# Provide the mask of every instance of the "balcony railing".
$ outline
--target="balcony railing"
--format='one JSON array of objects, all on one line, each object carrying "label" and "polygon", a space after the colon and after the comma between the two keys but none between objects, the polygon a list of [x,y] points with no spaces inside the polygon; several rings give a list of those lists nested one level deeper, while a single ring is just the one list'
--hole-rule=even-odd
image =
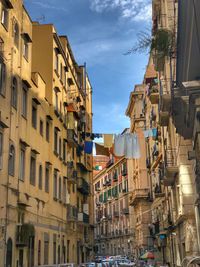
[{"label": "balcony railing", "polygon": [[67,177],[68,181],[72,183],[76,183],[77,181],[77,171],[73,169],[75,168],[73,167],[68,167],[67,170]]},{"label": "balcony railing", "polygon": [[165,162],[164,177],[164,181],[163,179],[164,185],[169,186],[173,185],[175,181],[176,176],[178,175],[179,169],[177,163],[177,150],[176,148],[174,149],[166,149],[165,152]]},{"label": "balcony railing", "polygon": [[149,90],[149,100],[150,100],[152,104],[158,104],[159,100],[159,96],[158,87],[157,85],[153,85]]},{"label": "balcony railing", "polygon": [[78,177],[77,188],[79,192],[85,195],[88,195],[90,191],[90,188],[88,183],[84,178],[80,177]]},{"label": "balcony railing", "polygon": [[67,205],[67,221],[77,221],[78,217],[78,211],[77,207],[71,205]]},{"label": "balcony railing", "polygon": [[128,208],[123,208],[122,210],[122,214],[127,215],[129,214],[129,208],[127,207]]},{"label": "balcony railing", "polygon": [[67,136],[68,144],[69,144],[74,147],[78,146],[78,139],[77,135],[74,130],[75,129],[67,129]]},{"label": "balcony railing", "polygon": [[79,213],[78,214],[78,221],[81,222],[88,224],[89,222],[89,215],[83,212]]},{"label": "balcony railing", "polygon": [[113,217],[119,217],[119,212],[118,211],[114,211],[113,215],[115,216]]},{"label": "balcony railing", "polygon": [[28,246],[30,241],[30,238],[35,236],[35,230],[33,225],[31,224],[25,223],[21,225],[17,225],[16,234],[16,245],[17,247],[21,247]]},{"label": "balcony railing", "polygon": [[128,204],[133,205],[137,202],[144,199],[148,199],[149,197],[149,189],[135,189],[132,193],[132,195],[130,197],[130,203]]}]

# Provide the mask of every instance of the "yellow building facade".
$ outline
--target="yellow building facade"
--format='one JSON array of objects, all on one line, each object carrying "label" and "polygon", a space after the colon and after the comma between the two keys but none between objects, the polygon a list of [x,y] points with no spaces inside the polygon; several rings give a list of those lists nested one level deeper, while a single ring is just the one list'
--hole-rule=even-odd
[{"label": "yellow building facade", "polygon": [[67,37],[58,35],[53,25],[42,25],[32,22],[21,1],[1,1],[1,23],[0,27],[1,47],[1,79],[0,102],[0,175],[2,183],[1,188],[1,246],[0,250],[1,260],[0,266],[35,266],[43,264],[51,264],[71,262],[79,263],[89,260],[92,255],[93,241],[92,166],[92,156],[84,153],[83,147],[85,139],[85,132],[92,133],[92,90],[85,66],[78,66],[75,60]]}]

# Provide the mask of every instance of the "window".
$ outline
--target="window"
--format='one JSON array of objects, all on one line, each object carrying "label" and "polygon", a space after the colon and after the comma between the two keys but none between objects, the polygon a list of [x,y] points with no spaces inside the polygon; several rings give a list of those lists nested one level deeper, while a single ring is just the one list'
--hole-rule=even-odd
[{"label": "window", "polygon": [[36,155],[33,153],[31,153],[30,164],[30,183],[31,185],[35,185],[36,175]]},{"label": "window", "polygon": [[59,52],[55,51],[55,69],[57,72],[58,73],[59,66],[59,62],[58,53]]},{"label": "window", "polygon": [[15,108],[17,108],[17,101],[18,89],[18,85],[16,77],[15,76],[12,80],[11,96],[11,105]]},{"label": "window", "polygon": [[15,168],[15,150],[14,145],[10,145],[9,154],[9,165],[8,163],[9,171],[9,175],[10,175],[14,176]]},{"label": "window", "polygon": [[36,106],[32,103],[32,127],[36,129],[37,127],[37,110]]},{"label": "window", "polygon": [[27,116],[27,90],[28,90],[25,84],[23,84],[22,87],[22,108],[21,106],[22,110],[21,113],[22,111],[22,115],[25,119]]},{"label": "window", "polygon": [[58,103],[58,92],[55,88],[55,109],[58,113],[59,110]]},{"label": "window", "polygon": [[45,192],[48,193],[49,193],[49,167],[46,163],[45,172]]},{"label": "window", "polygon": [[67,191],[66,190],[66,179],[67,178],[63,177],[63,201],[65,204],[67,199],[66,198]]},{"label": "window", "polygon": [[5,95],[5,89],[6,73],[6,66],[2,59],[0,59],[0,93],[1,95]]},{"label": "window", "polygon": [[40,135],[43,136],[43,127],[44,129],[43,125],[43,121],[41,120],[40,120]]},{"label": "window", "polygon": [[62,82],[63,80],[63,66],[61,62],[60,64],[60,78]]},{"label": "window", "polygon": [[57,199],[57,181],[58,171],[54,169],[54,173],[53,186],[53,195],[54,199]]},{"label": "window", "polygon": [[58,153],[58,129],[56,128],[54,128],[54,151],[57,155]]},{"label": "window", "polygon": [[2,6],[1,21],[1,22],[7,30],[8,27],[8,9],[7,11],[6,7]]},{"label": "window", "polygon": [[41,240],[39,240],[38,243],[38,265],[41,265]]},{"label": "window", "polygon": [[66,162],[66,142],[67,141],[63,140],[63,161]]},{"label": "window", "polygon": [[26,60],[28,60],[29,48],[28,41],[24,39],[23,48],[23,56],[24,56]]},{"label": "window", "polygon": [[62,142],[60,137],[59,140],[59,156],[62,157]]},{"label": "window", "polygon": [[46,122],[46,139],[48,143],[49,141],[49,139],[50,135],[49,137],[50,131],[50,125],[48,119]]},{"label": "window", "polygon": [[44,233],[44,264],[48,265],[49,261],[49,237],[48,233]]},{"label": "window", "polygon": [[57,245],[56,247],[56,241],[57,237],[56,234],[53,234],[53,264],[56,264],[56,249]]},{"label": "window", "polygon": [[0,132],[0,169],[2,169],[3,161],[3,134],[4,133]]},{"label": "window", "polygon": [[25,149],[22,147],[21,146],[20,153],[20,164],[19,168],[20,166],[19,173],[19,179],[22,181],[24,181],[25,175]]},{"label": "window", "polygon": [[59,200],[62,200],[62,179],[60,175],[59,179],[59,183],[58,196]]},{"label": "window", "polygon": [[18,23],[15,23],[14,26],[14,30],[13,28],[14,32],[14,43],[17,48],[19,45],[19,28]]},{"label": "window", "polygon": [[43,174],[42,165],[39,166],[39,171],[38,182],[38,186],[41,191],[42,189],[42,179],[43,181],[42,177],[43,179]]}]

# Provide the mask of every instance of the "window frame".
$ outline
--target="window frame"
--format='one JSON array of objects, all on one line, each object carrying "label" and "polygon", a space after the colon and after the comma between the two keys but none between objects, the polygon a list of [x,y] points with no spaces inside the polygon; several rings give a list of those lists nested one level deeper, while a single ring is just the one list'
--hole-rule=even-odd
[{"label": "window frame", "polygon": [[11,91],[11,106],[16,109],[17,109],[18,103],[18,81],[16,77],[15,76],[12,78]]},{"label": "window frame", "polygon": [[[27,110],[28,104],[27,106],[28,100],[28,88],[23,82],[22,84],[22,97],[21,108],[21,112],[22,118],[23,116],[26,120],[27,116]],[[25,103],[24,101],[25,99]]]},{"label": "window frame", "polygon": [[0,56],[0,95],[5,96],[6,90],[6,65],[3,59]]},{"label": "window frame", "polygon": [[13,28],[13,33],[14,43],[17,48],[19,48],[19,24],[15,21]]},{"label": "window frame", "polygon": [[6,30],[8,31],[9,21],[9,10],[3,5],[2,4],[1,17],[1,23]]},{"label": "window frame", "polygon": [[[31,121],[32,127],[35,129],[37,129],[37,112],[38,114],[37,110],[37,106],[32,100],[32,106]],[[35,114],[35,118],[34,116]]]},{"label": "window frame", "polygon": [[40,117],[40,122],[39,126],[40,134],[43,138],[44,134],[44,122]]},{"label": "window frame", "polygon": [[[36,184],[36,154],[32,152],[31,151],[30,158],[30,174],[29,181],[32,186],[35,186]],[[33,167],[32,164],[32,163],[34,163]]]},{"label": "window frame", "polygon": [[[15,174],[15,148],[14,144],[10,144],[9,149],[9,157],[8,168],[8,172],[10,176],[14,176]],[[11,148],[13,148],[13,150],[11,153]],[[12,153],[12,159],[10,158],[11,156]],[[12,166],[11,164],[12,162]]]},{"label": "window frame", "polygon": [[50,173],[50,169],[47,163],[45,166],[45,192],[48,193],[49,193],[49,181]]},{"label": "window frame", "polygon": [[[25,169],[26,153],[26,149],[22,146],[20,146],[20,154],[19,169],[19,180],[23,182],[24,182],[25,178]],[[22,153],[23,155],[23,166],[21,165],[22,163]]]},{"label": "window frame", "polygon": [[43,169],[42,164],[39,165],[38,174],[38,187],[41,191],[43,188]]}]

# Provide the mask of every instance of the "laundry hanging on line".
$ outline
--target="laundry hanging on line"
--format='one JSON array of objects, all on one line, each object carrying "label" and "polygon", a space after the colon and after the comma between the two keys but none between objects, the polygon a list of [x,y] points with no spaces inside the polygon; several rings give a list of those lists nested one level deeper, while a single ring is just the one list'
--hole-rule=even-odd
[{"label": "laundry hanging on line", "polygon": [[120,157],[123,156],[128,159],[133,159],[133,158],[137,159],[140,158],[141,154],[140,151],[140,147],[138,137],[139,136],[135,133],[125,133],[127,134],[119,135],[115,135],[114,146],[114,151],[115,155]]},{"label": "laundry hanging on line", "polygon": [[104,147],[110,148],[111,146],[112,148],[113,142],[113,134],[103,134],[104,142]]},{"label": "laundry hanging on line", "polygon": [[88,154],[92,154],[93,148],[93,142],[91,141],[85,141],[84,148],[85,153]]}]

